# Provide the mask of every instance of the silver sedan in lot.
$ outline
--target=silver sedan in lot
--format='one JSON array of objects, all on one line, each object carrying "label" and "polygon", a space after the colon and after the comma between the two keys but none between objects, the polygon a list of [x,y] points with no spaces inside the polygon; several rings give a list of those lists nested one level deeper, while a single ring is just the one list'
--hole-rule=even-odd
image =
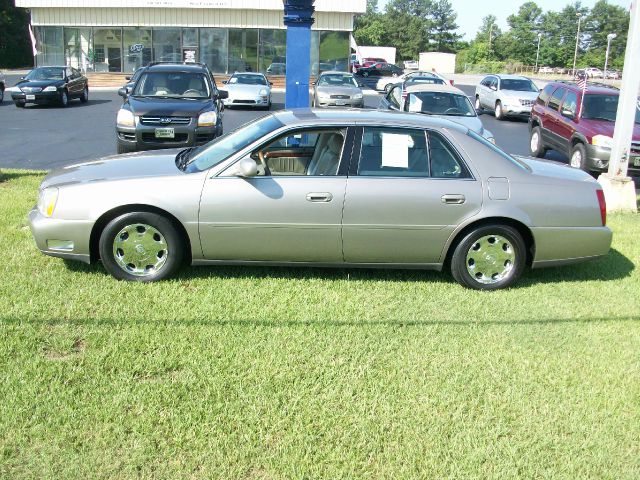
[{"label": "silver sedan in lot", "polygon": [[352,73],[333,71],[328,71],[322,73],[314,84],[312,105],[315,107],[364,107],[364,103],[363,92]]},{"label": "silver sedan in lot", "polygon": [[512,157],[459,123],[416,114],[362,110],[286,110],[262,117],[202,147],[115,156],[51,171],[41,184],[37,206],[28,215],[37,247],[45,254],[89,263],[99,260],[115,278],[134,281],[154,281],[172,276],[183,262],[199,265],[229,264],[442,269],[448,267],[456,281],[470,288],[491,290],[512,285],[527,267],[557,266],[598,257],[608,253],[613,235],[606,224],[604,197],[598,183],[583,171],[549,161]]},{"label": "silver sedan in lot", "polygon": [[271,106],[271,89],[272,83],[268,81],[265,75],[261,73],[243,72],[239,73],[235,72],[228,80],[223,82],[228,93],[228,98],[224,99],[223,103],[227,108],[235,106],[257,107],[268,110]]}]

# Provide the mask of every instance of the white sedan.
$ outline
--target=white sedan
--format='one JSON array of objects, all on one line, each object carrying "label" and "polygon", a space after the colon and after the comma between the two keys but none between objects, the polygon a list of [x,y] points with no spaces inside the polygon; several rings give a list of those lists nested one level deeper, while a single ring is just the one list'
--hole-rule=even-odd
[{"label": "white sedan", "polygon": [[381,91],[388,93],[391,88],[392,87],[397,84],[402,84],[406,81],[414,77],[425,76],[433,75],[443,80],[447,84],[453,85],[453,81],[447,79],[441,75],[434,71],[429,72],[423,71],[414,71],[405,73],[396,77],[383,77],[379,79],[376,85],[376,90]]},{"label": "white sedan", "polygon": [[240,106],[255,107],[269,110],[271,105],[271,84],[267,79],[264,74],[260,73],[246,72],[235,72],[228,80],[223,82],[228,93],[228,98],[223,100],[225,107],[229,108],[235,106]]}]

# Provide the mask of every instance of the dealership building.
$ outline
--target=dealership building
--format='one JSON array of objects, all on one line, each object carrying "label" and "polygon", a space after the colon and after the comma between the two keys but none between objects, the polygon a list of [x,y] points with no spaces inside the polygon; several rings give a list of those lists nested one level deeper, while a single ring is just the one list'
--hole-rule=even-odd
[{"label": "dealership building", "polygon": [[[283,0],[16,0],[16,6],[29,9],[32,27],[36,42],[36,65],[68,65],[86,72],[115,72],[128,73],[153,61],[198,61],[207,64],[213,73],[231,73],[235,71],[257,71],[275,75],[284,74],[286,51],[286,28],[283,22]],[[350,49],[349,36],[353,29],[354,15],[365,12],[367,0],[316,0],[311,37],[311,74],[328,69],[347,70]]]}]

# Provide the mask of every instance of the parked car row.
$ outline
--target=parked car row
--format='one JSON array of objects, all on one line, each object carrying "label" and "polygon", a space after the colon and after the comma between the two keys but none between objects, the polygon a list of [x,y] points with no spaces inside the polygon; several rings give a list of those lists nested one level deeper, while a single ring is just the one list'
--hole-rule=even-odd
[{"label": "parked car row", "polygon": [[78,99],[83,103],[87,103],[89,96],[89,87],[87,78],[80,72],[74,68],[66,66],[49,66],[35,68],[17,82],[15,86],[5,89],[3,81],[3,91],[9,92],[16,107],[21,108],[28,104],[57,104],[63,107],[68,106],[70,100]]}]

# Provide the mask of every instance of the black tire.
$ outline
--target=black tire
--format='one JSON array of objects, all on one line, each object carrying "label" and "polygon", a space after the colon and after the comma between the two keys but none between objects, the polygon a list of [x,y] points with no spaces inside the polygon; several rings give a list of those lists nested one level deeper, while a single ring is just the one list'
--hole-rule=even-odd
[{"label": "black tire", "polygon": [[547,150],[544,145],[541,128],[538,126],[532,128],[530,135],[530,147],[531,155],[535,157],[541,158],[545,156]]},{"label": "black tire", "polygon": [[475,107],[477,111],[482,111],[482,106],[481,104],[479,95],[476,95],[475,102]]},{"label": "black tire", "polygon": [[81,103],[87,103],[88,101],[89,95],[88,86],[85,86],[85,87],[82,94],[80,98]]},{"label": "black tire", "polygon": [[59,103],[62,108],[66,108],[68,106],[69,100],[68,94],[66,90],[62,90],[60,94]]},{"label": "black tire", "polygon": [[497,120],[502,121],[505,117],[502,109],[502,105],[500,100],[498,100],[495,105],[495,111],[494,109],[496,121]]},{"label": "black tire", "polygon": [[4,87],[0,87],[0,101],[1,103],[4,99]]},{"label": "black tire", "polygon": [[14,101],[15,106],[18,108],[23,108],[25,107],[25,103],[23,102],[18,101]]},{"label": "black tire", "polygon": [[117,142],[117,154],[124,154],[133,152],[134,150],[129,147],[129,146],[121,144],[120,142]]},{"label": "black tire", "polygon": [[[144,212],[132,212],[121,215],[109,222],[100,235],[99,246],[100,257],[105,268],[116,279],[129,281],[148,282],[163,280],[173,275],[182,264],[184,258],[185,246],[184,240],[172,222],[159,214]],[[156,242],[158,246],[147,252],[142,247],[142,254],[138,248],[137,238],[131,238],[128,234],[124,241],[130,240],[135,247],[135,251],[127,253],[131,258],[127,258],[122,249],[122,260],[117,260],[114,251],[114,243],[118,235],[126,229],[130,229],[145,238],[151,238],[155,242],[156,238],[163,239],[164,243]],[[121,266],[118,262],[125,262],[132,258],[131,255],[136,256],[135,260],[140,266],[147,262],[151,264],[162,262],[156,269],[149,269],[145,266],[141,268],[143,273],[137,274],[132,273],[135,269]],[[154,256],[155,248],[162,249]],[[136,258],[144,255],[148,255],[148,258]],[[136,265],[132,263],[128,265]]]},{"label": "black tire", "polygon": [[570,161],[570,165],[575,168],[579,168],[585,171],[588,171],[587,164],[587,154],[585,146],[581,143],[577,143],[573,148],[571,154]]},{"label": "black tire", "polygon": [[[475,228],[464,236],[455,247],[451,260],[451,273],[455,280],[465,287],[478,290],[495,290],[508,287],[517,281],[525,269],[526,257],[526,248],[524,240],[518,231],[512,227],[504,225],[489,225]],[[476,251],[485,263],[477,262],[472,254]],[[478,268],[475,274],[471,274],[474,268]],[[494,242],[490,241],[493,236]]]}]

